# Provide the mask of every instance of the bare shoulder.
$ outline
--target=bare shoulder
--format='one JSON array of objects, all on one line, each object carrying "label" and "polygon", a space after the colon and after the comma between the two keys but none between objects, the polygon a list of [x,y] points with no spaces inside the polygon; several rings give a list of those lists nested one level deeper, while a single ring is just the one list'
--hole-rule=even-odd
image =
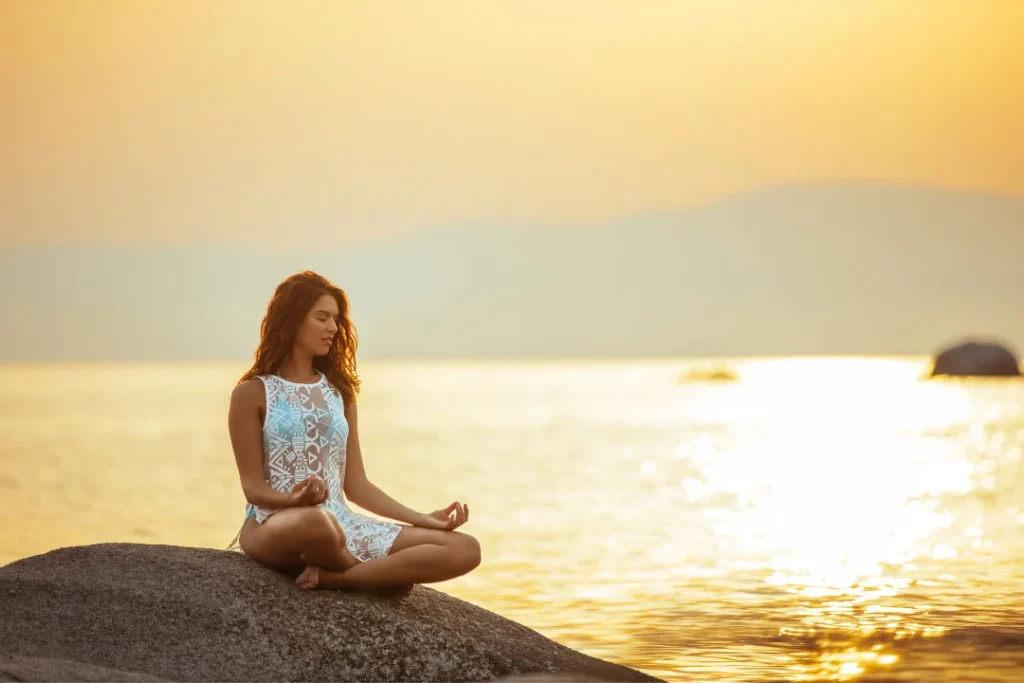
[{"label": "bare shoulder", "polygon": [[262,407],[265,401],[264,385],[262,381],[258,379],[250,379],[242,382],[235,386],[231,394],[231,403],[239,407]]}]

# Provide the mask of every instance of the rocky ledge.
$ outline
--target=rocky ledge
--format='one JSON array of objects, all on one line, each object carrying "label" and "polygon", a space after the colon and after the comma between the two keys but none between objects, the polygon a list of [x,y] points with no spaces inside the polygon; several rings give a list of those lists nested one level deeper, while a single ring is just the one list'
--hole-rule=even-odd
[{"label": "rocky ledge", "polygon": [[289,575],[271,570],[236,552],[162,545],[100,544],[59,549],[0,567],[0,680],[331,681],[421,681],[564,680],[658,681],[635,670],[584,655],[561,645],[516,622],[422,585],[402,591],[299,590]]}]

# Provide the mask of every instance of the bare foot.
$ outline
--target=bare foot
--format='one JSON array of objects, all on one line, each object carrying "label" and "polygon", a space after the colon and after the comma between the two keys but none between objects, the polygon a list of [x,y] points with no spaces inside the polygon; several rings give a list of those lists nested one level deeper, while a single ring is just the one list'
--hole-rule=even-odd
[{"label": "bare foot", "polygon": [[317,588],[319,584],[319,580],[320,568],[315,566],[307,566],[296,580],[296,584],[303,590],[311,590]]}]

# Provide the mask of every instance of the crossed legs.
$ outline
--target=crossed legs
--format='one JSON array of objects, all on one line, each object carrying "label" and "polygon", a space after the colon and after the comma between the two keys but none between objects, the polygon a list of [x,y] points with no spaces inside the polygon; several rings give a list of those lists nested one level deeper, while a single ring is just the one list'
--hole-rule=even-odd
[{"label": "crossed legs", "polygon": [[473,536],[456,531],[446,531],[403,526],[387,556],[360,563],[347,548],[344,530],[332,513],[321,507],[305,506],[278,510],[259,525],[254,518],[246,521],[239,539],[242,550],[249,556],[270,567],[293,571],[302,570],[295,583],[304,589],[349,587],[392,586],[445,581],[465,574],[478,566],[481,560],[480,544]]},{"label": "crossed legs", "polygon": [[478,566],[481,560],[480,544],[473,536],[459,532],[403,526],[388,555],[339,570],[320,567],[311,561],[296,582],[301,588],[310,589],[318,587],[333,588],[345,587],[392,586],[446,581],[465,574]]}]

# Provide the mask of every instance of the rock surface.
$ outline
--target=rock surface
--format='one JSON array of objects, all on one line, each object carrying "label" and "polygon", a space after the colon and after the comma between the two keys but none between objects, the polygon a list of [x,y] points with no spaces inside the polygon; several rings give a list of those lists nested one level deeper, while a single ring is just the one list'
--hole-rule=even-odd
[{"label": "rock surface", "polygon": [[933,377],[945,376],[980,377],[1013,377],[1021,375],[1019,358],[1006,346],[997,343],[978,341],[967,341],[942,350],[935,358],[932,373]]},{"label": "rock surface", "polygon": [[130,682],[135,681],[146,682],[162,680],[151,676],[115,670],[72,661],[45,658],[0,656],[0,681],[44,681],[58,683],[69,681],[84,682],[96,682],[119,681]]},{"label": "rock surface", "polygon": [[290,576],[265,568],[240,553],[163,545],[103,544],[60,549],[0,567],[0,680],[332,681],[483,681],[539,674],[560,674],[569,680],[658,681],[640,672],[581,654],[501,616],[424,586],[393,593],[329,590],[301,591]]}]

